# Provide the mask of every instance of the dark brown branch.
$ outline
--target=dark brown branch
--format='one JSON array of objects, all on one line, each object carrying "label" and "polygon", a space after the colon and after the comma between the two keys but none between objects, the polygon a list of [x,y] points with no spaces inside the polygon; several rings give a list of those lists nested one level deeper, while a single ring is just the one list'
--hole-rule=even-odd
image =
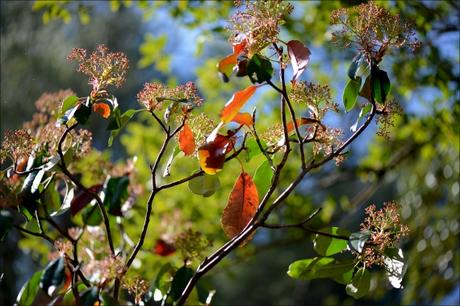
[{"label": "dark brown branch", "polygon": [[60,157],[60,161],[61,169],[66,176],[78,187],[91,197],[96,200],[97,204],[102,215],[103,220],[106,231],[108,241],[109,245],[112,255],[115,254],[114,250],[113,239],[111,233],[110,227],[109,220],[108,216],[102,201],[97,193],[92,192],[80,183],[70,171],[68,170],[64,160],[64,156],[62,148],[63,143],[68,133],[74,129],[78,126],[78,122],[67,128],[61,137],[59,141],[58,148],[58,153]]},{"label": "dark brown branch", "polygon": [[18,230],[26,234],[38,237],[40,237],[46,240],[51,244],[54,245],[54,240],[50,237],[44,233],[38,232],[34,232],[21,227],[21,226],[15,224],[14,227]]}]

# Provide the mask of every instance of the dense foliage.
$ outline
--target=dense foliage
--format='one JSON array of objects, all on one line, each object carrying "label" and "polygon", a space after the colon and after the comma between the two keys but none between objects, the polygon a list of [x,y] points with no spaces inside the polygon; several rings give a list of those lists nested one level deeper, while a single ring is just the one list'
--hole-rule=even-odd
[{"label": "dense foliage", "polygon": [[[81,96],[69,90],[43,94],[36,102],[36,115],[19,130],[6,132],[2,140],[1,239],[15,230],[23,233],[19,246],[40,256],[44,266],[23,285],[16,302],[25,305],[52,301],[56,304],[124,304],[128,301],[138,304],[210,304],[214,294],[226,286],[206,277],[221,266],[230,272],[236,261],[250,258],[260,250],[280,243],[279,257],[285,254],[283,243],[301,242],[304,246],[282,260],[283,268],[290,277],[310,284],[310,280],[326,278],[342,285],[341,291],[356,299],[373,296],[378,299],[385,294],[379,284],[384,282],[404,292],[403,302],[439,300],[451,291],[457,278],[455,237],[458,233],[457,210],[453,205],[458,197],[458,127],[455,122],[459,109],[458,101],[447,92],[445,100],[434,105],[431,116],[413,116],[404,114],[399,100],[424,80],[403,83],[404,73],[419,77],[423,72],[386,72],[386,61],[419,61],[424,47],[415,37],[416,24],[372,2],[354,7],[331,9],[331,35],[335,48],[350,57],[343,90],[330,88],[320,75],[306,82],[304,72],[313,68],[314,49],[308,47],[290,14],[295,15],[292,4],[279,1],[240,2],[230,18],[228,55],[217,60],[210,58],[198,71],[198,81],[178,84],[156,80],[144,84],[137,94],[139,108],[131,108],[116,96],[116,87],[122,87],[129,77],[127,56],[99,44],[91,54],[81,48],[72,49],[68,58],[79,63],[77,70],[88,76],[91,88]],[[108,147],[117,146],[119,137],[129,157],[114,164],[108,153],[97,150],[91,145],[91,125],[98,121],[104,125]],[[168,64],[160,64],[162,40],[147,36],[141,47],[140,68],[154,63],[159,70],[168,75]],[[366,156],[357,163],[348,149],[375,120],[380,128]],[[72,5],[36,2],[35,9],[44,10],[44,22],[56,17],[70,21]],[[211,22],[213,16],[200,13],[200,7],[182,7],[180,2],[170,10],[180,18],[189,13],[199,22]],[[440,276],[424,284],[423,268],[435,254]],[[369,199],[390,177],[397,191],[376,199],[377,207]],[[344,110],[354,116],[340,127],[331,120],[331,113]],[[342,180],[351,180],[349,186],[330,192],[331,187]],[[244,283],[251,284],[251,277],[237,270],[234,275]],[[78,6],[81,22],[90,21],[84,6]],[[322,301],[334,303],[340,297],[325,293]],[[417,296],[418,287],[427,285],[427,293]],[[259,269],[264,261],[256,258],[251,264]],[[213,100],[222,96],[229,100],[225,105]],[[396,170],[411,177],[395,179]],[[139,7],[148,12],[148,3],[138,2]],[[111,5],[116,11],[123,2],[113,1]],[[216,65],[222,80],[214,78]],[[459,76],[444,76],[451,83]],[[444,85],[438,89],[449,91],[452,85]],[[340,98],[334,99],[334,92],[344,92]],[[426,258],[415,253],[428,251]],[[285,26],[290,35],[280,31]],[[427,190],[417,190],[424,183]]]}]

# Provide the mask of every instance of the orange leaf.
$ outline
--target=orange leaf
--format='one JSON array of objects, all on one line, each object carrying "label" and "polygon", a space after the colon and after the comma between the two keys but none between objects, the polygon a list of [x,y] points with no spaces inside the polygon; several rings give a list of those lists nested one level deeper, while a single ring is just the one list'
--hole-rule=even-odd
[{"label": "orange leaf", "polygon": [[237,113],[233,119],[231,121],[239,124],[248,126],[249,127],[253,125],[253,119],[252,115],[246,112],[244,113]]},{"label": "orange leaf", "polygon": [[102,117],[106,119],[109,118],[111,112],[110,108],[107,104],[103,103],[96,103],[94,104],[93,105],[93,112],[99,113]]},{"label": "orange leaf", "polygon": [[[308,124],[316,123],[319,121],[312,119],[303,117],[301,118],[297,118],[296,121],[298,127]],[[295,130],[294,122],[292,121],[287,123],[287,129],[289,134]]]},{"label": "orange leaf", "polygon": [[227,205],[224,210],[221,221],[225,234],[231,239],[242,231],[252,218],[256,212],[259,202],[259,198],[256,186],[248,173],[242,172],[236,181],[231,192]]},{"label": "orange leaf", "polygon": [[193,133],[188,124],[184,124],[183,128],[181,130],[178,135],[179,141],[179,147],[181,151],[183,151],[186,156],[189,155],[193,154],[195,150],[195,141]]},{"label": "orange leaf", "polygon": [[218,72],[222,75],[223,79],[224,82],[228,82],[230,76],[233,70],[233,67],[237,64],[238,54],[234,53],[234,54],[229,55],[223,59],[217,64]]},{"label": "orange leaf", "polygon": [[241,108],[249,99],[254,93],[257,88],[257,85],[252,85],[241,91],[236,92],[232,97],[225,105],[220,115],[222,121],[225,123],[231,122]]},{"label": "orange leaf", "polygon": [[244,38],[239,42],[233,43],[232,46],[233,50],[233,54],[235,54],[240,55],[245,49],[247,45],[247,40],[248,39]]},{"label": "orange leaf", "polygon": [[198,150],[198,157],[200,166],[204,172],[211,175],[215,174],[221,170],[225,162],[225,156],[233,147],[233,141],[231,137],[218,134],[213,140],[208,142],[202,146]]}]

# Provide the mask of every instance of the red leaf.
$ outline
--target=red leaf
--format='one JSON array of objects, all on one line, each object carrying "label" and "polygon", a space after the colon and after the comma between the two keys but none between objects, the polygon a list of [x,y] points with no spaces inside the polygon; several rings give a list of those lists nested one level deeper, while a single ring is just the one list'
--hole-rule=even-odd
[{"label": "red leaf", "polygon": [[96,103],[92,105],[93,111],[94,112],[99,113],[102,117],[106,119],[109,118],[111,111],[109,105],[108,105],[105,103]]},{"label": "red leaf", "polygon": [[292,82],[296,82],[297,80],[304,71],[308,63],[311,54],[310,50],[299,41],[297,40],[292,40],[287,43],[288,50],[288,54],[290,58],[293,69],[293,75]]},{"label": "red leaf", "polygon": [[186,122],[183,127],[179,133],[178,137],[179,139],[179,147],[181,151],[183,151],[186,156],[189,155],[193,154],[195,150],[195,141],[193,133],[188,124]]},{"label": "red leaf", "polygon": [[231,239],[232,238],[241,232],[253,217],[257,209],[259,202],[259,198],[256,186],[248,173],[242,172],[236,181],[231,192],[227,205],[224,210],[221,221],[225,234]]},{"label": "red leaf", "polygon": [[220,171],[222,169],[225,162],[225,154],[232,150],[233,146],[233,138],[228,136],[217,134],[213,140],[208,142],[202,146],[198,150],[198,157],[200,166],[205,173],[213,175]]},{"label": "red leaf", "polygon": [[220,115],[222,122],[226,123],[230,122],[234,118],[241,108],[249,99],[254,93],[258,86],[252,85],[241,91],[236,92],[232,97],[225,105]]},{"label": "red leaf", "polygon": [[172,254],[176,251],[175,247],[171,244],[162,239],[157,239],[154,249],[155,254],[157,254],[161,256],[168,256]]},{"label": "red leaf", "polygon": [[[71,215],[73,216],[75,215],[87,205],[92,199],[93,201],[93,197],[84,191],[83,190],[79,190],[72,200],[70,205]],[[89,191],[93,193],[97,193],[101,191],[103,186],[100,184],[88,188]]]},{"label": "red leaf", "polygon": [[244,113],[237,113],[231,121],[239,124],[248,126],[249,127],[253,125],[253,119],[252,115],[246,112]]}]

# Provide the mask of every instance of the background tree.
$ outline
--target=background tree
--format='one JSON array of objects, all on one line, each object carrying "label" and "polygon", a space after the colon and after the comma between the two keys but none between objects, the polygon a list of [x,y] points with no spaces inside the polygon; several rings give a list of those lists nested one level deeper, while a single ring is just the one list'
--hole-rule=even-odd
[{"label": "background tree", "polygon": [[[340,174],[332,167],[326,167],[301,184],[278,221],[289,223],[298,221],[299,211],[307,213],[315,207],[323,207],[318,223],[311,223],[316,229],[325,224],[333,224],[356,229],[362,218],[362,206],[372,202],[381,203],[401,196],[404,222],[409,224],[412,233],[403,248],[410,250],[408,272],[404,291],[386,295],[374,278],[371,296],[383,304],[401,301],[408,303],[418,299],[422,303],[437,303],[451,291],[456,299],[454,286],[458,278],[456,236],[458,232],[458,208],[454,205],[458,199],[458,122],[458,50],[455,43],[458,39],[457,16],[453,14],[456,3],[445,1],[427,3],[397,3],[390,8],[415,20],[419,37],[423,44],[419,53],[412,55],[401,54],[391,57],[395,62],[382,62],[392,80],[397,79],[398,83],[391,91],[405,110],[405,115],[394,122],[395,126],[387,130],[391,138],[374,142],[358,142],[349,154]],[[255,237],[254,242],[236,253],[232,259],[219,270],[208,280],[215,284],[226,284],[217,290],[216,303],[232,302],[238,297],[244,296],[256,303],[276,301],[290,303],[292,295],[286,296],[282,292],[292,292],[296,286],[294,301],[302,301],[307,293],[318,301],[335,303],[344,296],[344,289],[326,281],[296,282],[283,276],[289,263],[296,259],[308,257],[311,238],[295,228],[286,232],[268,231]],[[68,9],[74,21],[65,28],[56,20],[43,27],[39,25],[41,16],[36,13],[34,26],[25,31],[23,23],[17,28],[28,35],[42,29],[44,38],[36,41],[34,46],[47,46],[41,54],[49,56],[50,37],[56,37],[57,45],[67,48],[44,68],[37,67],[37,74],[31,72],[30,68],[46,62],[32,58],[22,74],[10,53],[18,47],[21,36],[9,30],[14,24],[11,20],[34,20],[26,17],[16,18],[10,12],[22,4],[2,4],[2,50],[2,74],[7,73],[9,77],[2,77],[2,126],[7,123],[9,128],[16,128],[22,120],[4,120],[11,117],[11,104],[17,110],[17,101],[31,110],[32,103],[42,92],[67,87],[56,83],[73,70],[64,63],[54,66],[67,70],[57,73],[58,78],[49,75],[58,58],[64,58],[74,45],[92,48],[97,43],[105,42],[115,50],[129,50],[112,44],[127,42],[127,39],[107,41],[103,39],[82,43],[65,42],[67,37],[74,37],[74,27],[86,28],[94,25],[98,29],[106,28],[109,33],[115,33],[118,25],[123,34],[129,22],[120,22],[120,17],[139,14],[138,4],[127,8],[121,4],[116,15],[104,13],[109,8],[102,4],[92,5],[91,21],[87,26],[77,25],[76,8],[85,7],[70,3]],[[313,40],[315,45],[309,45],[312,55],[306,79],[330,83],[339,101],[346,69],[352,56],[328,43],[329,13],[343,4],[333,2],[315,3],[296,3],[295,13],[285,24],[293,38],[304,35],[306,44]],[[198,86],[205,99],[224,102],[241,84],[223,84],[214,77],[214,66],[218,59],[203,59],[228,53],[226,43],[218,43],[219,17],[226,16],[228,7],[217,10],[191,4],[187,7],[183,1],[158,8],[154,4],[141,8],[142,12],[156,12],[156,17],[169,13],[186,21],[195,33],[208,30],[197,41],[204,41],[203,55],[197,72]],[[182,193],[162,199],[152,223],[157,224],[175,216],[176,220],[194,220],[192,227],[219,245],[223,238],[207,220],[219,215],[228,194],[218,191],[208,202],[199,197],[192,199],[186,196],[188,190]],[[127,152],[151,152],[157,149],[160,141],[155,135],[143,133],[147,118],[143,122],[130,124],[127,136],[122,137],[122,142],[129,145]],[[147,38],[140,48],[144,66],[155,62],[157,69],[171,67],[172,75],[180,74],[180,61],[171,56],[171,66],[158,61],[162,54],[151,47],[165,40],[157,37],[155,31],[153,38]],[[26,80],[25,75],[34,76],[30,84],[38,87],[42,80],[51,79],[27,98],[28,91],[17,91],[17,84]],[[135,82],[137,88],[124,87],[126,98],[117,93],[118,100],[134,101],[133,97],[142,82]],[[262,297],[255,286],[261,278],[271,279],[273,283]],[[146,178],[149,169],[141,169],[149,155],[137,153],[140,178]],[[168,229],[167,220],[163,230],[151,230],[146,246],[154,246],[157,236]],[[220,176],[222,190],[230,190],[234,177]],[[155,263],[159,257],[151,254],[140,255],[144,262]],[[181,216],[171,214],[172,208],[180,203]],[[237,273],[238,277],[232,282],[229,276],[230,266]],[[139,57],[134,42],[129,44],[134,53],[129,59]],[[164,43],[166,51],[175,49],[178,43]],[[70,86],[78,92],[87,87],[79,78],[79,87]],[[203,110],[215,112],[216,106],[206,103]],[[275,96],[267,94],[259,99],[268,107],[267,99]],[[157,270],[148,270],[147,279],[154,279]],[[45,261],[49,248],[42,248],[42,265]],[[358,114],[353,112],[348,117],[350,127]],[[138,215],[133,217],[133,224],[139,223],[142,215],[140,210]],[[165,80],[169,74],[166,68],[158,78]],[[70,34],[59,38],[57,28]],[[27,7],[17,13],[32,15]],[[21,245],[26,248],[29,239],[23,237]],[[104,18],[113,19],[112,26],[107,26]],[[97,131],[96,120],[89,125]],[[31,113],[18,112],[28,119]],[[85,177],[85,184],[91,184],[92,180]],[[30,53],[37,48],[25,47]],[[339,75],[341,81],[334,79],[333,75]],[[211,26],[202,26],[208,22],[214,22]],[[96,145],[104,149],[105,142]],[[217,12],[214,18],[208,12]],[[233,261],[242,261],[236,267]],[[265,125],[273,119],[267,117]],[[259,111],[262,104],[256,102]],[[350,190],[362,190],[358,194]],[[433,275],[427,282],[427,274]],[[26,44],[34,42],[24,39]],[[274,269],[260,269],[267,266]]]}]

